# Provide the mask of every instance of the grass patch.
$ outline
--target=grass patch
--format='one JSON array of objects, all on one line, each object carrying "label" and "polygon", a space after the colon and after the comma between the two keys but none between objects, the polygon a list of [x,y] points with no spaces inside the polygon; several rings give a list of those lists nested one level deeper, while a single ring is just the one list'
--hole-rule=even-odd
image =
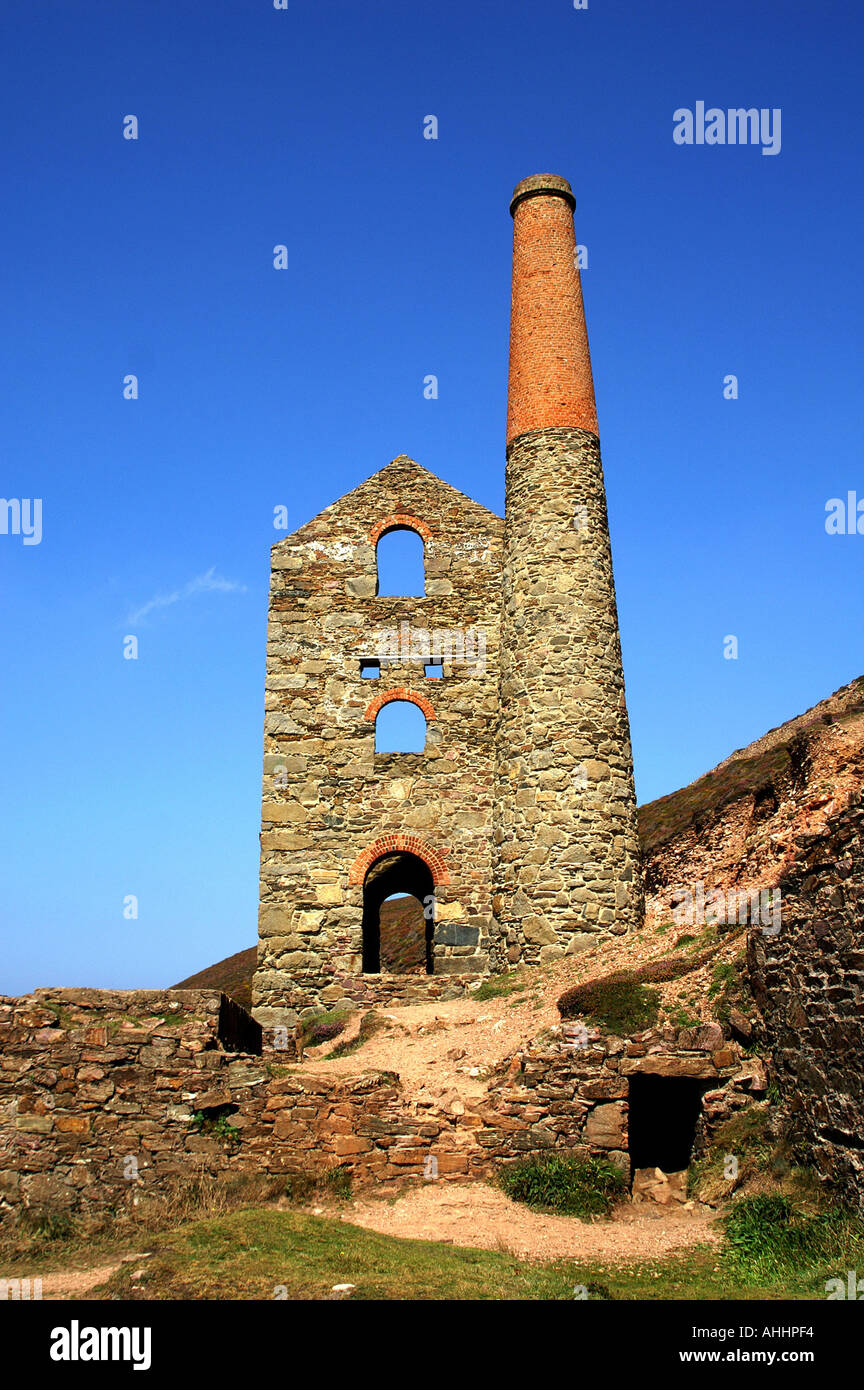
[{"label": "grass patch", "polygon": [[42,1272],[51,1268],[92,1266],[118,1252],[148,1249],[155,1233],[168,1232],[185,1223],[209,1217],[220,1217],[239,1208],[275,1201],[286,1196],[285,1177],[248,1173],[214,1175],[190,1158],[190,1170],[184,1177],[168,1179],[156,1190],[139,1190],[137,1206],[119,1198],[113,1207],[91,1213],[46,1206],[22,1211],[17,1224],[0,1227],[0,1264],[5,1271]]},{"label": "grass patch", "polygon": [[736,1006],[745,1013],[752,1000],[744,979],[745,957],[742,953],[731,962],[719,962],[714,966],[708,991],[708,997],[713,1003],[714,1016],[725,1028],[730,1024],[731,1007]]},{"label": "grass patch", "polygon": [[713,957],[720,948],[719,944],[708,946],[688,956],[667,956],[632,969],[622,969],[600,978],[588,981],[567,990],[558,998],[557,1006],[563,1020],[578,1015],[594,1016],[592,1012],[601,1001],[603,1006],[596,1015],[597,1026],[603,1026],[609,1013],[618,1018],[618,1025],[610,1031],[619,1031],[626,1026],[631,1016],[637,1019],[630,1031],[650,1026],[657,1018],[657,991],[646,988],[644,993],[636,987],[675,980],[695,971]]},{"label": "grass patch", "polygon": [[70,1009],[54,1001],[40,1001],[40,1006],[54,1016],[56,1026],[69,1029],[73,1026],[73,1017]]},{"label": "grass patch", "polygon": [[746,1197],[782,1195],[811,1213],[833,1208],[836,1204],[829,1191],[825,1189],[812,1169],[795,1165],[792,1161],[787,1141],[774,1127],[775,1116],[770,1102],[761,1102],[734,1113],[715,1132],[709,1150],[690,1166],[688,1173],[688,1195],[717,1207],[727,1204],[734,1196],[739,1201]]},{"label": "grass patch", "polygon": [[22,1236],[31,1240],[36,1245],[47,1243],[66,1242],[73,1236],[75,1225],[73,1217],[69,1212],[63,1210],[37,1209],[23,1209],[19,1219],[19,1231]]},{"label": "grass patch", "polygon": [[489,977],[484,980],[476,990],[472,991],[472,997],[477,1000],[482,1001],[505,997],[515,993],[523,992],[529,988],[528,982],[519,972],[509,972]]},{"label": "grass patch", "polygon": [[353,1300],[476,1300],[573,1299],[578,1271],[564,1267],[536,1265],[502,1254],[423,1241],[394,1239],[328,1218],[289,1212],[246,1210],[216,1221],[200,1222],[171,1233],[170,1243],[157,1244],[140,1280],[130,1278],[135,1266],[126,1266],[110,1279],[99,1296],[141,1300],[224,1299],[228,1291],[233,1299],[327,1299],[335,1283],[354,1283]]},{"label": "grass patch", "polygon": [[694,1028],[700,1026],[700,1019],[682,1002],[667,1009],[667,1018],[672,1025],[678,1028]]},{"label": "grass patch", "polygon": [[627,1190],[627,1179],[620,1169],[607,1160],[552,1153],[528,1156],[509,1165],[500,1172],[498,1180],[501,1187],[511,1199],[522,1202],[534,1209],[578,1216],[607,1216]]},{"label": "grass patch", "polygon": [[350,1198],[352,1190],[352,1174],[348,1168],[334,1167],[322,1171],[314,1172],[299,1170],[287,1174],[285,1180],[285,1196],[291,1202],[298,1204],[306,1204],[314,1198],[326,1198],[344,1201]]},{"label": "grass patch", "polygon": [[854,1268],[864,1253],[864,1221],[840,1207],[809,1214],[796,1207],[786,1195],[774,1193],[741,1198],[722,1221],[729,1261],[744,1281],[760,1283],[777,1281],[789,1276],[810,1272],[816,1280],[837,1275],[838,1268]]},{"label": "grass patch", "polygon": [[658,1017],[660,1001],[659,991],[643,984],[630,972],[621,971],[599,980],[589,981],[566,992],[557,1005],[564,1019],[580,1013],[596,1027],[620,1036],[625,1036],[653,1025]]},{"label": "grass patch", "polygon": [[588,1299],[725,1301],[825,1300],[825,1280],[857,1266],[864,1253],[854,1241],[836,1245],[805,1268],[766,1268],[761,1282],[756,1269],[745,1277],[732,1247],[701,1246],[662,1261],[646,1260],[623,1266],[598,1260],[542,1262],[522,1260],[505,1253],[385,1236],[334,1219],[271,1209],[246,1209],[221,1217],[192,1223],[147,1241],[152,1254],[139,1281],[131,1278],[136,1266],[128,1263],[87,1299],[173,1300],[328,1299],[335,1283],[354,1283],[353,1301],[571,1301],[587,1289]]},{"label": "grass patch", "polygon": [[374,1010],[371,1010],[361,1018],[358,1033],[354,1039],[348,1042],[339,1042],[328,1055],[332,1058],[342,1057],[352,1055],[357,1051],[373,1036],[387,1027],[387,1020]]},{"label": "grass patch", "polygon": [[335,1010],[318,1014],[306,1019],[301,1020],[302,1034],[302,1046],[307,1047],[312,1047],[336,1038],[344,1032],[350,1017],[349,1012]]},{"label": "grass patch", "polygon": [[230,1149],[234,1150],[240,1147],[240,1135],[238,1131],[229,1121],[228,1114],[237,1111],[235,1106],[227,1106],[207,1113],[200,1111],[193,1113],[192,1124],[200,1134],[217,1139],[228,1145]]},{"label": "grass patch", "polygon": [[[688,1195],[715,1205],[728,1201],[734,1192],[757,1180],[768,1179],[776,1145],[767,1132],[771,1117],[769,1109],[764,1104],[749,1107],[734,1114],[716,1129],[709,1151],[690,1165],[688,1172]],[[736,1161],[730,1166],[729,1159]]]},{"label": "grass patch", "polygon": [[712,970],[711,982],[708,989],[708,999],[713,999],[737,980],[737,973],[733,962],[719,962]]}]

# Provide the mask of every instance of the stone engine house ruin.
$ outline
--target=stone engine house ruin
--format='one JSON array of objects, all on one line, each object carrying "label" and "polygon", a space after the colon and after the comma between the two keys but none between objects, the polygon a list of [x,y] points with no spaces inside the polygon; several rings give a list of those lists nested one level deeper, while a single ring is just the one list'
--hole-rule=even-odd
[{"label": "stone engine house ruin", "polygon": [[[254,980],[255,1015],[265,1026],[292,1025],[301,1012],[378,999],[417,999],[458,995],[484,974],[518,963],[546,962],[577,948],[587,933],[622,933],[641,924],[643,908],[633,776],[597,421],[573,224],[575,201],[566,179],[543,174],[521,181],[511,200],[514,230],[505,514],[501,519],[403,454],[272,548],[265,707],[258,968]],[[424,594],[386,597],[378,592],[377,546],[393,530],[412,530],[423,544]],[[416,706],[427,725],[423,752],[376,752],[376,721],[394,700]],[[419,902],[407,969],[385,939],[381,904],[405,893]]]}]

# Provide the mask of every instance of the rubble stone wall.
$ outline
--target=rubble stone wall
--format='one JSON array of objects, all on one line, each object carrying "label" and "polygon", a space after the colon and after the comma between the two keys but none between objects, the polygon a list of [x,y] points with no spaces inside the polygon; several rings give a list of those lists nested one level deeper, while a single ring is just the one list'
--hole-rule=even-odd
[{"label": "rubble stone wall", "polygon": [[782,912],[780,931],[773,935],[753,930],[748,937],[748,962],[751,985],[762,1015],[765,1041],[772,1051],[777,1080],[783,1095],[790,1136],[805,1159],[860,1206],[864,1201],[864,937],[864,802],[860,799],[831,820],[827,832],[800,838],[797,861],[781,880]]},{"label": "rubble stone wall", "polygon": [[517,1156],[554,1149],[605,1155],[626,1168],[628,1077],[640,1073],[698,1077],[710,1084],[702,1101],[707,1124],[724,1117],[762,1086],[759,1069],[741,1060],[715,1024],[699,1030],[654,1030],[625,1040],[590,1032],[583,1041],[570,1025],[493,1068],[481,1100],[462,1098],[456,1089],[433,1102],[414,1100],[393,1072],[374,1071],[346,1076],[294,1063],[291,1052],[256,1055],[227,1052],[219,1039],[220,997],[208,991],[111,991],[54,989],[21,998],[0,998],[0,1218],[12,1220],[23,1207],[39,1210],[117,1210],[200,1174],[271,1174],[346,1169],[358,1189],[396,1181],[484,1177]]},{"label": "rubble stone wall", "polygon": [[548,428],[521,435],[509,445],[507,463],[507,516],[495,824],[495,908],[506,934],[511,959],[546,962],[563,956],[587,932],[623,932],[641,927],[644,908],[629,725],[627,715],[604,485],[598,439],[586,429]]},{"label": "rubble stone wall", "polygon": [[[421,858],[433,874],[438,924],[434,947],[434,974],[483,974],[503,963],[491,913],[493,760],[498,685],[502,520],[403,455],[273,548],[267,655],[258,968],[252,993],[256,1016],[266,1025],[293,1024],[302,1010],[337,1006],[351,996],[343,982],[362,975],[363,872],[368,865],[394,845]],[[376,545],[380,536],[393,526],[406,526],[421,535],[425,546],[425,597],[377,596]],[[427,710],[427,734],[424,754],[375,754],[375,716],[381,696],[394,692]],[[455,633],[441,679],[425,676],[430,657],[422,634]],[[373,680],[361,676],[361,659],[375,659],[382,630],[399,631],[399,648]]]}]

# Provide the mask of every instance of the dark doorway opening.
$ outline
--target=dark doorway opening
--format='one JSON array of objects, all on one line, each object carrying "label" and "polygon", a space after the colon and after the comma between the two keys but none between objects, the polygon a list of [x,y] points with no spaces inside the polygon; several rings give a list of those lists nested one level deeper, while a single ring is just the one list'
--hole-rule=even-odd
[{"label": "dark doorway opening", "polygon": [[369,868],[364,885],[363,928],[363,973],[418,974],[434,974],[434,952],[433,941],[435,925],[430,909],[434,898],[434,882],[428,866],[415,855],[405,852],[384,855]]},{"label": "dark doorway opening", "polygon": [[672,1078],[639,1074],[629,1077],[629,1114],[628,1118],[631,1179],[637,1169],[658,1168],[665,1173],[679,1172],[687,1168],[690,1162],[700,1116],[702,1095],[713,1083],[709,1081],[687,1078]]}]

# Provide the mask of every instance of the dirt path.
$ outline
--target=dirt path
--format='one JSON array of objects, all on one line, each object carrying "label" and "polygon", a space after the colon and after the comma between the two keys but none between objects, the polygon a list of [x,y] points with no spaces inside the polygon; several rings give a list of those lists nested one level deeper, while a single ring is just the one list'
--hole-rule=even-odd
[{"label": "dirt path", "polygon": [[105,1282],[114,1272],[120,1268],[123,1261],[119,1260],[114,1263],[85,1269],[78,1268],[55,1271],[41,1275],[43,1301],[58,1301],[73,1300],[79,1298],[91,1289]]},{"label": "dirt path", "polygon": [[[719,1234],[711,1225],[716,1213],[709,1210],[681,1211],[648,1206],[623,1206],[610,1221],[589,1222],[570,1217],[538,1214],[512,1201],[497,1189],[482,1183],[460,1184],[438,1183],[417,1188],[395,1201],[358,1199],[348,1207],[315,1207],[311,1211],[389,1236],[453,1244],[507,1252],[523,1259],[545,1261],[568,1259],[622,1265],[664,1259],[681,1250],[719,1242]],[[43,1301],[75,1300],[108,1280],[123,1264],[145,1261],[147,1254],[122,1256],[111,1263],[87,1268],[70,1268],[41,1274]]]},{"label": "dirt path", "polygon": [[[561,1023],[556,1001],[564,989],[583,980],[666,956],[673,946],[674,932],[647,932],[638,937],[613,938],[555,964],[516,973],[516,990],[506,996],[480,1000],[471,997],[390,1007],[376,1006],[374,1011],[383,1026],[355,1053],[345,1057],[330,1055],[340,1040],[307,1051],[298,1071],[320,1076],[347,1077],[377,1069],[398,1072],[404,1097],[413,1103],[451,1110],[454,1103],[481,1101],[485,1096],[492,1069],[531,1044],[541,1032],[555,1038]],[[678,980],[657,984],[665,1003],[672,1005],[688,995],[688,1013],[705,1021],[714,1018],[707,988],[716,963],[732,958],[742,947],[734,933],[712,961]],[[341,1042],[355,1038],[363,1009],[351,1020]]]},{"label": "dirt path", "polygon": [[669,1211],[659,1208],[624,1206],[611,1221],[587,1222],[571,1217],[538,1214],[510,1200],[504,1193],[484,1184],[441,1184],[422,1186],[391,1205],[385,1200],[356,1200],[348,1209],[326,1209],[326,1214],[385,1235],[445,1242],[480,1248],[506,1250],[522,1258],[541,1260],[571,1258],[620,1264],[663,1259],[674,1252],[699,1245],[719,1243],[719,1235],[710,1224],[717,1214],[712,1211]]}]

